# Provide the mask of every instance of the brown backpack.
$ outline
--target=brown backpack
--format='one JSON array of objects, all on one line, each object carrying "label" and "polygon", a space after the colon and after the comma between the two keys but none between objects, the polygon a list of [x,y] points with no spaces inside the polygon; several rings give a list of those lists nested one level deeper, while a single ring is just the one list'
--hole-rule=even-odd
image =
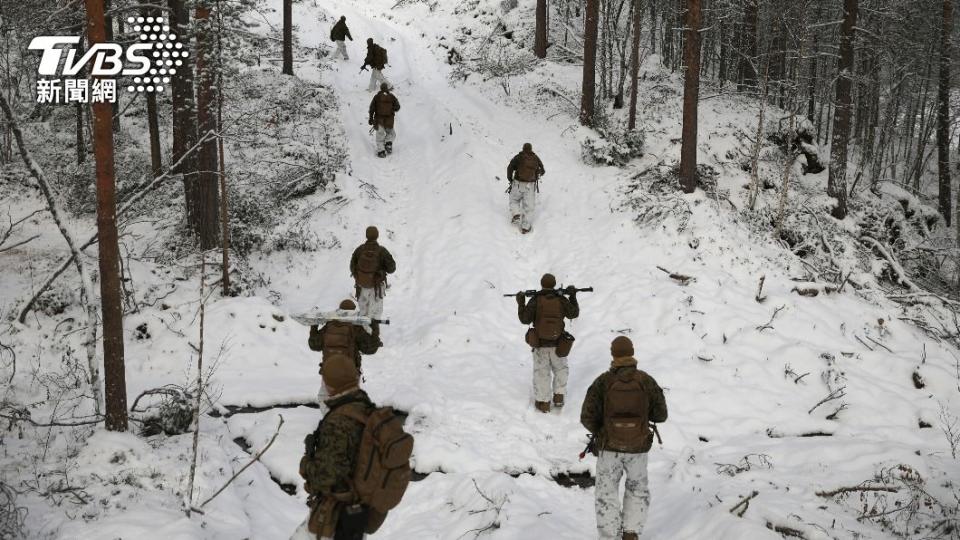
[{"label": "brown backpack", "polygon": [[361,287],[368,288],[376,287],[379,283],[380,279],[380,249],[379,245],[363,246],[358,256],[355,280],[357,285]]},{"label": "brown backpack", "polygon": [[612,373],[606,389],[604,408],[604,428],[606,435],[606,449],[619,452],[638,453],[648,449],[651,441],[651,433],[649,425],[649,397],[643,386],[643,375],[635,370],[622,370]]},{"label": "brown backpack", "polygon": [[391,99],[390,95],[386,93],[381,93],[377,95],[375,109],[377,117],[385,117],[394,116],[395,113],[393,105],[393,99]]},{"label": "brown backpack", "polygon": [[379,65],[381,70],[388,62],[387,52],[386,49],[379,45],[375,45],[373,57],[374,61],[374,65]]},{"label": "brown backpack", "polygon": [[536,312],[534,323],[534,329],[537,337],[540,342],[547,342],[556,346],[556,342],[564,332],[564,319],[563,298],[557,294],[544,294],[537,297]]},{"label": "brown backpack", "polygon": [[536,180],[539,169],[539,165],[538,160],[535,155],[531,153],[521,152],[517,173],[517,177],[520,181],[531,182]]},{"label": "brown backpack", "polygon": [[384,514],[399,504],[411,479],[412,473],[409,463],[414,443],[413,437],[403,430],[403,419],[395,414],[391,407],[374,408],[365,410],[348,406],[337,411],[365,425],[357,456],[357,465],[353,475],[353,489],[359,501],[379,513]]},{"label": "brown backpack", "polygon": [[332,321],[324,325],[323,334],[323,358],[326,359],[334,355],[344,355],[355,362],[357,352],[355,335],[356,327],[351,324],[342,322]]}]

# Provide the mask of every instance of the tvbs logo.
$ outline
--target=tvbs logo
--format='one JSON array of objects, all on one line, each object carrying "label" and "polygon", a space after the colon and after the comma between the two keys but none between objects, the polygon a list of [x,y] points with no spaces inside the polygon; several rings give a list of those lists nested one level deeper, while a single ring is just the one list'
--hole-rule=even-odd
[{"label": "tvbs logo", "polygon": [[128,93],[161,92],[189,55],[162,17],[129,17],[127,21],[138,36],[137,42],[125,48],[118,43],[97,43],[80,55],[77,48],[81,40],[80,36],[39,36],[33,39],[28,48],[42,52],[38,69],[37,92],[37,103],[116,103],[118,80],[124,79]]}]

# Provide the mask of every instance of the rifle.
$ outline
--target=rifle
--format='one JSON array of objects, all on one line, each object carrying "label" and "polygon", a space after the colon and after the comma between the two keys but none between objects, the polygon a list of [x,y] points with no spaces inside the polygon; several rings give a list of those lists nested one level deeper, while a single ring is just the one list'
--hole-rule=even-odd
[{"label": "rifle", "polygon": [[367,64],[364,64],[360,69],[360,73],[363,73],[367,68]]},{"label": "rifle", "polygon": [[652,422],[649,424],[652,431],[655,435],[659,445],[662,446],[663,442],[659,432],[656,424]]},{"label": "rifle", "polygon": [[358,326],[370,326],[374,324],[390,325],[390,321],[355,315],[348,315],[335,311],[326,313],[320,312],[310,312],[302,314],[290,315],[293,320],[305,326],[320,326],[329,322],[342,322]]},{"label": "rifle", "polygon": [[[565,288],[562,287],[554,289],[550,292],[566,295],[570,295],[572,291],[573,293],[581,292],[592,292],[594,291],[593,287],[579,288],[572,286]],[[533,297],[549,293],[545,293],[541,290],[525,290],[518,293],[508,294],[502,295],[505,297],[514,297],[518,294],[522,294],[526,297]]]},{"label": "rifle", "polygon": [[588,441],[586,446],[583,451],[579,455],[579,460],[584,459],[587,453],[596,454],[595,443],[595,435],[591,433],[588,436]]}]

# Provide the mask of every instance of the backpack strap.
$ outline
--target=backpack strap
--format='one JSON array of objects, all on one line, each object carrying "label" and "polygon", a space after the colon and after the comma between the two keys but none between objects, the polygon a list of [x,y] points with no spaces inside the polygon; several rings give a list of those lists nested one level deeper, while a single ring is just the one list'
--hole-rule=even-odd
[{"label": "backpack strap", "polygon": [[369,414],[364,411],[363,412],[357,407],[358,403],[348,403],[338,408],[336,412],[352,419],[365,426],[368,422]]}]

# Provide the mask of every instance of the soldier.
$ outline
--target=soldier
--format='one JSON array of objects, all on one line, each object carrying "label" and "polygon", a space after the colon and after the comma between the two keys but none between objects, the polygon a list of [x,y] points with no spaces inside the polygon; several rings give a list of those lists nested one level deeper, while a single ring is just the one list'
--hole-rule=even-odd
[{"label": "soldier", "polygon": [[369,508],[362,505],[347,505],[337,499],[348,500],[362,436],[365,426],[342,413],[344,408],[371,409],[373,405],[367,394],[359,388],[359,374],[354,364],[339,355],[324,363],[322,371],[323,382],[329,397],[324,401],[329,411],[324,417],[314,434],[308,436],[305,442],[306,452],[300,463],[300,474],[306,481],[304,485],[311,511],[308,518],[293,535],[292,540],[359,540],[363,538],[369,515]]},{"label": "soldier", "polygon": [[338,54],[342,56],[344,60],[349,60],[345,44],[345,38],[354,41],[345,22],[345,16],[341,16],[338,22],[332,27],[330,35],[330,39],[336,43],[336,50],[332,56],[332,58],[336,58]]},{"label": "soldier", "polygon": [[[648,453],[652,445],[651,422],[664,422],[667,418],[667,409],[662,389],[650,375],[638,369],[632,342],[626,336],[618,336],[611,344],[612,361],[610,370],[597,377],[588,390],[581,410],[581,423],[593,436],[593,450],[598,456],[596,471],[595,503],[599,538],[603,540],[637,540],[644,526],[650,501],[647,476]],[[626,474],[626,487],[621,509],[619,494],[620,478]]]},{"label": "soldier", "polygon": [[381,84],[381,90],[373,98],[369,107],[369,124],[376,128],[376,138],[377,156],[383,158],[392,153],[394,140],[396,135],[394,128],[395,114],[401,109],[398,100],[389,90],[389,85],[385,82]]},{"label": "soldier", "polygon": [[384,83],[388,83],[382,72],[388,62],[387,53],[386,49],[379,45],[374,43],[373,38],[367,38],[367,51],[364,63],[361,69],[361,72],[366,66],[371,66],[371,74],[368,91],[373,92]]},{"label": "soldier", "polygon": [[507,176],[509,182],[510,206],[512,214],[512,222],[519,224],[523,235],[531,231],[531,221],[535,206],[535,200],[539,178],[546,173],[542,161],[533,151],[531,143],[524,143],[522,151],[513,158],[508,165]]},{"label": "soldier", "polygon": [[573,340],[572,336],[564,331],[564,318],[575,319],[579,314],[579,307],[576,297],[576,291],[571,287],[564,291],[570,298],[564,297],[562,292],[555,290],[556,278],[549,273],[542,276],[541,281],[542,290],[525,304],[525,296],[522,292],[517,294],[518,316],[521,323],[534,325],[527,332],[526,341],[532,347],[533,363],[533,381],[535,404],[536,409],[545,413],[550,411],[551,386],[554,407],[563,407],[568,375],[568,365],[566,357]]},{"label": "soldier", "polygon": [[[371,325],[370,333],[362,326],[341,321],[329,321],[320,328],[315,325],[311,326],[308,344],[311,350],[322,352],[321,371],[324,364],[330,356],[343,355],[352,359],[357,369],[361,370],[361,354],[371,355],[376,353],[382,345],[379,335],[379,325],[375,323]],[[346,318],[355,315],[356,304],[351,300],[342,300],[337,313]]]},{"label": "soldier", "polygon": [[382,318],[383,302],[386,285],[386,275],[394,273],[396,269],[396,264],[392,256],[387,249],[378,244],[377,240],[379,235],[378,228],[371,226],[366,229],[366,242],[355,249],[350,262],[350,274],[355,279],[356,293],[358,301],[360,315],[376,319]]},{"label": "soldier", "polygon": [[315,431],[304,439],[305,452],[300,462],[299,473],[305,481],[304,488],[308,494],[309,516],[294,534],[293,540],[360,540],[376,531],[384,521],[388,512],[400,502],[412,475],[409,462],[414,442],[412,437],[403,430],[403,419],[389,407],[377,408],[359,386],[359,372],[349,358],[338,354],[323,364],[322,377],[329,397],[325,402],[329,411],[323,418]]}]

